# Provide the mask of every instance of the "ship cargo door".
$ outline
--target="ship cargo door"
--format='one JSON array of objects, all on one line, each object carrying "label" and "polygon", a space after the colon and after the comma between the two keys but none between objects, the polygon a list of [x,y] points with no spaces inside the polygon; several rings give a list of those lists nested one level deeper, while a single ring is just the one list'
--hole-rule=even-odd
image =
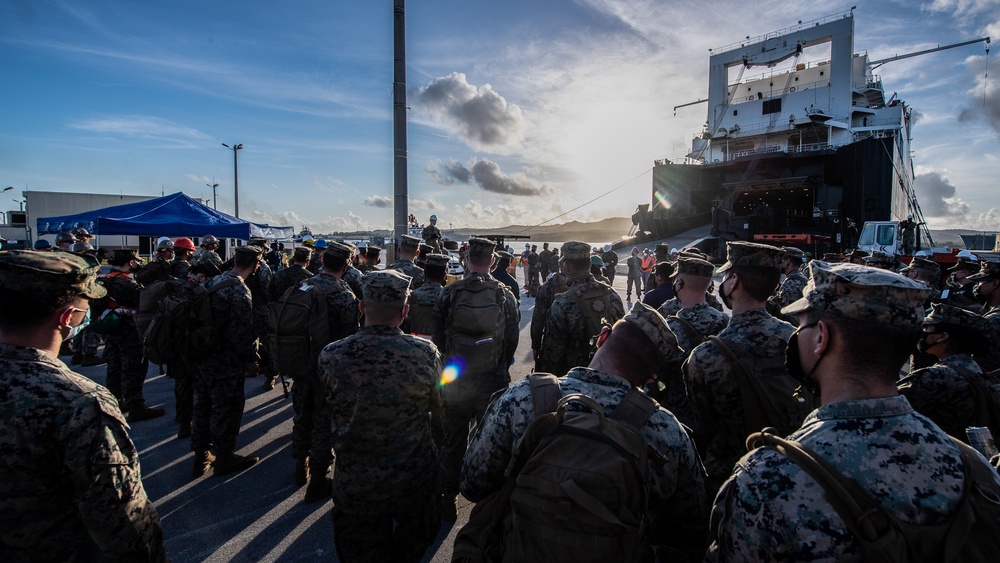
[{"label": "ship cargo door", "polygon": [[743,223],[748,225],[748,237],[752,239],[755,234],[809,232],[813,213],[816,189],[813,181],[806,177],[777,179],[769,181],[756,181],[749,185],[738,188],[740,192],[733,204],[733,215],[744,219]]}]

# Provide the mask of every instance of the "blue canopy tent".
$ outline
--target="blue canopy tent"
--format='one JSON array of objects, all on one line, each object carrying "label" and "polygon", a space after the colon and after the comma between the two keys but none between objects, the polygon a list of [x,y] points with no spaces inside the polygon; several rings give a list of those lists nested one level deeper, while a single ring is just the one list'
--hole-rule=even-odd
[{"label": "blue canopy tent", "polygon": [[200,237],[209,234],[222,238],[249,240],[250,236],[272,239],[284,239],[293,237],[293,227],[276,227],[252,223],[220,212],[196,201],[181,192],[150,200],[110,207],[66,216],[38,218],[36,224],[37,234],[55,234],[81,227],[96,235],[131,235]]}]

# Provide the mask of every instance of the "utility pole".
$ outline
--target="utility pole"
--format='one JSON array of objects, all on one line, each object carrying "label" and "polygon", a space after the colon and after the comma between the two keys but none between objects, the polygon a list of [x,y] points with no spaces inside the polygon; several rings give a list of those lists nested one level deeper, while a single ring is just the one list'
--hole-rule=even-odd
[{"label": "utility pole", "polygon": [[238,151],[244,148],[243,144],[235,144],[231,147],[223,142],[221,145],[233,151],[234,159],[234,216],[239,219],[239,203],[238,180]]},{"label": "utility pole", "polygon": [[405,0],[394,0],[394,74],[393,97],[394,149],[394,241],[398,244],[407,230],[408,203],[407,166],[406,93],[405,48]]},{"label": "utility pole", "polygon": [[213,194],[213,209],[217,209],[217,189],[219,186],[219,184],[215,182],[213,177],[213,182],[210,184],[206,184],[207,186],[212,188]]}]

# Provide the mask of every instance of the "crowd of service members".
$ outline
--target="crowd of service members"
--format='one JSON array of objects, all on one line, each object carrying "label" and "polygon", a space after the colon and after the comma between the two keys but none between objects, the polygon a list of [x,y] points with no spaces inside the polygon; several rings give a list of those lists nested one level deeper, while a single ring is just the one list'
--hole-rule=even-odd
[{"label": "crowd of service members", "polygon": [[[484,503],[504,487],[512,454],[536,413],[529,379],[511,384],[510,369],[518,343],[521,291],[534,300],[530,332],[536,371],[556,374],[562,396],[581,392],[610,414],[636,388],[660,403],[638,431],[650,448],[649,503],[644,556],[661,560],[802,561],[858,559],[860,547],[803,468],[768,446],[747,451],[747,436],[763,429],[740,378],[772,370],[814,401],[788,428],[790,438],[808,446],[877,498],[887,513],[909,524],[946,521],[958,507],[964,490],[962,455],[950,436],[967,441],[966,429],[988,418],[976,389],[997,388],[1000,359],[1000,264],[963,256],[945,272],[933,260],[851,252],[812,261],[799,249],[731,241],[719,268],[696,248],[631,249],[625,301],[612,286],[618,254],[573,240],[539,255],[528,246],[524,288],[509,274],[520,260],[488,239],[473,238],[463,248],[464,278],[446,284],[448,258],[431,232],[432,246],[404,235],[395,262],[380,269],[381,248],[315,239],[291,252],[255,238],[223,262],[213,236],[204,237],[197,252],[191,239],[160,239],[152,261],[142,264],[135,250],[116,250],[103,277],[86,232],[60,235],[61,250],[0,251],[0,362],[10,376],[0,382],[7,431],[0,432],[0,477],[0,560],[86,559],[95,554],[138,560],[165,560],[158,517],[142,488],[136,451],[125,425],[164,415],[166,410],[145,406],[141,388],[148,366],[133,317],[143,288],[170,277],[207,290],[219,343],[208,356],[193,363],[180,357],[166,368],[175,382],[178,439],[191,438],[194,477],[233,474],[253,466],[259,458],[237,453],[246,377],[261,374],[272,389],[282,360],[274,357],[267,306],[298,290],[324,296],[328,341],[307,373],[297,374],[292,385],[294,412],[290,473],[310,503],[333,497],[335,548],[342,561],[420,561],[445,520],[455,521],[457,494]],[[71,363],[108,363],[108,390],[78,375],[57,358],[62,344],[76,337]],[[118,325],[94,332],[88,302],[117,313]],[[105,357],[94,361],[102,337]]]}]

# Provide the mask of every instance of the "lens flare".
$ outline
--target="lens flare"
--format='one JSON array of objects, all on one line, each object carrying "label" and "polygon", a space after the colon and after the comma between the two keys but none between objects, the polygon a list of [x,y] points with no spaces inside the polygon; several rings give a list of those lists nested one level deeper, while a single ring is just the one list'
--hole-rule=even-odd
[{"label": "lens flare", "polygon": [[455,381],[461,376],[464,367],[464,363],[461,358],[453,358],[452,360],[443,370],[439,384],[442,387]]},{"label": "lens flare", "polygon": [[661,207],[665,209],[669,209],[672,207],[672,203],[668,200],[664,194],[658,191],[654,194],[657,201]]}]

